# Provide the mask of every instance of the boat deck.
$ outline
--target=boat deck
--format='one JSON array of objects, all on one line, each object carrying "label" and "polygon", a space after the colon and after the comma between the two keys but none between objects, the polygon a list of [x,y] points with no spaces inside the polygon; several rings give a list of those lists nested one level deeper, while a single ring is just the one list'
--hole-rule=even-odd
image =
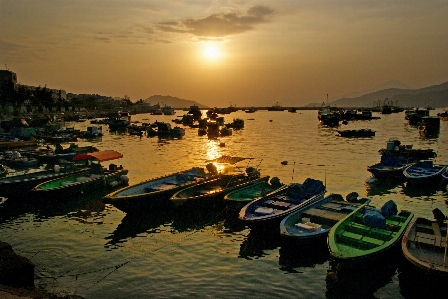
[{"label": "boat deck", "polygon": [[385,244],[395,238],[396,234],[407,220],[407,217],[401,216],[394,216],[386,217],[386,229],[374,228],[363,224],[363,214],[356,214],[354,217],[354,221],[346,224],[341,232],[337,236],[337,240],[338,244],[356,248],[363,250],[368,250],[376,248]]}]

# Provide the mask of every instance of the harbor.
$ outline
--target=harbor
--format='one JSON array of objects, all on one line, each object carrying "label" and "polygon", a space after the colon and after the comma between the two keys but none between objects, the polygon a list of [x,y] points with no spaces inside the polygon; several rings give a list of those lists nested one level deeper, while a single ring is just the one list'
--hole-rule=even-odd
[{"label": "harbor", "polygon": [[[11,244],[16,253],[30,259],[35,266],[35,285],[60,296],[75,295],[84,298],[172,298],[190,296],[201,298],[215,297],[278,298],[345,298],[349,297],[410,298],[418,291],[427,290],[430,282],[421,280],[422,285],[411,283],[415,269],[401,256],[390,266],[362,269],[374,273],[363,278],[356,272],[338,276],[338,282],[334,284],[334,269],[325,243],[288,245],[283,243],[279,228],[271,233],[259,233],[240,221],[236,215],[220,205],[189,209],[168,208],[126,213],[103,200],[104,194],[93,193],[71,198],[66,196],[47,202],[22,201],[4,197],[0,203],[0,232],[3,240]],[[186,134],[180,138],[162,138],[158,136],[132,135],[126,130],[111,130],[103,125],[103,135],[93,139],[80,139],[76,142],[79,147],[92,146],[101,151],[113,150],[122,154],[121,158],[104,164],[124,165],[130,185],[193,167],[204,167],[210,161],[223,156],[249,158],[234,165],[236,172],[252,166],[262,174],[280,178],[280,182],[288,184],[312,178],[324,182],[327,195],[333,193],[345,196],[353,191],[372,200],[371,204],[380,207],[390,200],[394,200],[400,210],[409,210],[417,216],[433,219],[432,210],[437,208],[447,214],[447,186],[442,184],[414,186],[403,180],[368,182],[371,174],[366,167],[380,161],[379,149],[386,148],[390,139],[400,140],[403,145],[412,145],[413,149],[432,149],[436,154],[435,163],[448,165],[448,124],[442,121],[436,135],[422,135],[418,127],[409,125],[401,113],[386,115],[372,112],[378,119],[367,121],[350,121],[335,128],[319,125],[316,110],[298,110],[295,114],[284,111],[258,111],[248,114],[240,110],[224,116],[226,124],[237,118],[245,120],[244,129],[234,130],[231,136],[210,137],[198,134],[198,128],[183,126]],[[375,136],[364,138],[344,138],[338,135],[338,129],[358,130],[367,127],[376,132]],[[136,123],[171,122],[173,117],[169,115],[136,114],[131,119]],[[91,124],[87,122],[74,122],[65,124],[83,132]],[[254,290],[263,286],[262,295]],[[435,109],[434,116],[443,109]]]}]

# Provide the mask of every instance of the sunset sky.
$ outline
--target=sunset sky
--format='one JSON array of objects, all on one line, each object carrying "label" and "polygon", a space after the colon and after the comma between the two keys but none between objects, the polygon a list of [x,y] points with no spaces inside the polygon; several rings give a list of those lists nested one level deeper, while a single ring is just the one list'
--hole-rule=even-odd
[{"label": "sunset sky", "polygon": [[397,80],[412,88],[426,87],[448,81],[448,0],[415,1],[411,0],[229,0],[181,0],[0,0],[0,69],[7,68],[17,74],[19,83],[65,90],[72,93],[91,93],[114,97],[128,95],[133,102],[155,95],[169,95],[211,106],[273,106],[276,102],[284,106],[301,106],[309,103],[325,101],[328,93],[331,101],[351,92],[369,90],[390,80]]}]

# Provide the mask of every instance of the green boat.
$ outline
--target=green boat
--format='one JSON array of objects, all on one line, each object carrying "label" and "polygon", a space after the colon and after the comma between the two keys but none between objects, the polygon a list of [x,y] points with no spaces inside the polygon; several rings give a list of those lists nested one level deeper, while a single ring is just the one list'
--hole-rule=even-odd
[{"label": "green boat", "polygon": [[413,213],[404,210],[391,215],[383,210],[384,207],[380,210],[370,205],[362,205],[333,226],[330,231],[327,240],[331,259],[339,261],[361,261],[374,260],[388,253],[395,245],[399,245],[402,237],[406,229],[413,217]]},{"label": "green boat", "polygon": [[262,180],[246,186],[242,188],[232,191],[228,193],[224,196],[224,200],[229,208],[234,209],[240,210],[243,206],[257,198],[267,195],[282,188],[286,188],[287,186],[279,181],[278,177],[274,177],[269,182],[266,180]]},{"label": "green boat", "polygon": [[93,192],[107,191],[122,184],[127,184],[128,180],[127,176],[128,170],[123,168],[122,166],[118,167],[114,164],[110,164],[108,169],[102,167],[101,162],[121,158],[123,154],[113,151],[101,151],[96,153],[83,154],[75,157],[74,160],[89,160],[90,168],[88,171],[69,175],[47,181],[40,184],[31,189],[30,194],[32,197],[36,197],[49,199],[54,198],[59,198],[67,196],[77,196]]}]

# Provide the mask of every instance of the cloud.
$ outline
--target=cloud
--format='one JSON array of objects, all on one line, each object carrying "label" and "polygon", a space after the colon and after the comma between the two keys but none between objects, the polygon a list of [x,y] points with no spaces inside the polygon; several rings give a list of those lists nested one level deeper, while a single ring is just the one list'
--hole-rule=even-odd
[{"label": "cloud", "polygon": [[163,22],[157,24],[157,29],[164,32],[173,33],[190,34],[199,37],[223,37],[231,35],[240,34],[249,31],[254,30],[256,25],[270,22],[270,17],[274,14],[274,10],[265,6],[254,6],[248,10],[243,14],[236,12],[214,14],[201,19],[188,19],[176,22]]}]

